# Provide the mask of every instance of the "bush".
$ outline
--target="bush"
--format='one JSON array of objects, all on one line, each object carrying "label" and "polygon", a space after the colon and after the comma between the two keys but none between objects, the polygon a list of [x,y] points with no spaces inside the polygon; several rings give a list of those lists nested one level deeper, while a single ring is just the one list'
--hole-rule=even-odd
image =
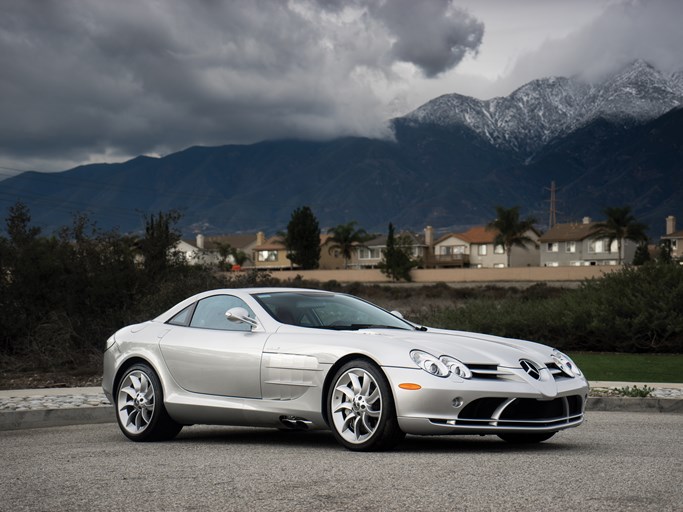
[{"label": "bush", "polygon": [[[170,258],[151,269],[149,265],[141,266],[137,258],[141,246],[160,254],[167,254],[163,248],[173,241],[173,237],[155,238],[155,243],[111,232],[103,232],[81,215],[76,215],[72,226],[62,228],[57,234],[47,237],[40,236],[39,230],[30,227],[30,214],[22,204],[12,207],[7,222],[8,238],[0,238],[0,361],[24,361],[20,366],[47,369],[65,369],[92,364],[93,359],[100,359],[105,340],[115,331],[124,325],[152,318],[188,295],[203,290],[222,286],[222,282],[206,269],[189,267],[177,258]],[[165,221],[162,231],[172,232],[172,218],[160,214],[158,218]]]},{"label": "bush", "polygon": [[[544,342],[565,350],[636,352],[683,352],[683,267],[669,263],[648,263],[640,267],[627,268],[584,283],[577,289],[566,289],[539,284],[524,289],[493,286],[458,288],[441,283],[431,286],[321,283],[299,277],[282,283],[267,272],[252,270],[220,278],[207,268],[189,266],[179,259],[173,257],[152,269],[141,266],[137,260],[138,240],[114,232],[102,232],[80,215],[75,218],[73,226],[61,230],[56,236],[44,237],[29,225],[30,217],[26,208],[14,207],[8,219],[9,238],[0,238],[0,365],[21,363],[23,368],[68,369],[99,362],[105,340],[120,327],[153,318],[186,297],[207,289],[270,286],[319,288],[357,295],[391,310],[398,309],[410,320],[426,325],[485,333]],[[172,221],[158,229],[164,236],[154,237],[161,246],[173,238]],[[160,214],[157,219],[170,219]]]},{"label": "bush", "polygon": [[649,263],[640,267],[628,267],[595,280],[587,281],[577,290],[553,290],[549,287],[530,289],[516,297],[480,298],[469,300],[459,308],[436,311],[424,321],[444,328],[459,329],[544,342],[568,350],[635,352],[683,352],[683,268],[675,265]]}]

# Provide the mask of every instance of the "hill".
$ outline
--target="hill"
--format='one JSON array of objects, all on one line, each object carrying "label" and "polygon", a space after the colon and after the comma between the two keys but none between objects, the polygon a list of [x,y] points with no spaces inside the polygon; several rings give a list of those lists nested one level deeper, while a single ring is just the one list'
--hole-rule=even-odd
[{"label": "hill", "polygon": [[140,230],[143,214],[176,208],[183,212],[182,231],[211,234],[263,230],[270,233],[284,228],[293,209],[309,204],[324,228],[354,219],[367,230],[384,232],[389,221],[401,228],[420,229],[427,225],[454,231],[490,221],[496,205],[521,206],[524,214],[533,214],[541,223],[548,218],[547,188],[554,179],[558,187],[558,221],[578,220],[587,215],[598,219],[606,206],[630,205],[638,219],[650,225],[652,236],[662,235],[666,215],[683,216],[683,110],[680,106],[683,96],[680,75],[665,76],[640,61],[596,86],[561,78],[542,79],[527,84],[507,97],[483,101],[456,95],[438,98],[403,117],[392,120],[395,139],[342,138],[326,141],[285,140],[215,147],[193,147],[161,158],[139,157],[124,163],[87,165],[52,175],[28,172],[0,182],[0,209],[21,200],[31,208],[34,222],[48,232],[69,223],[75,212],[86,212],[104,228],[118,227],[125,232]]}]

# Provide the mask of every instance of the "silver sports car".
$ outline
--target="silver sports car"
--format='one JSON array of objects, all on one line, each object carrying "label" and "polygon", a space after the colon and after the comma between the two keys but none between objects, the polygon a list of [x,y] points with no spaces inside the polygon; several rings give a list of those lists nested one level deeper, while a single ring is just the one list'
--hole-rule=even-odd
[{"label": "silver sports car", "polygon": [[190,297],[153,320],[118,330],[107,342],[104,357],[103,390],[114,405],[120,430],[133,441],[148,441],[174,438],[185,424],[215,424],[272,427],[282,429],[330,429],[339,443],[352,450],[380,450],[392,448],[407,434],[457,434],[496,435],[508,442],[541,442],[563,429],[582,424],[589,383],[569,357],[545,345],[479,334],[428,328],[404,320],[399,313],[386,311],[363,300],[348,295],[315,290],[275,288],[214,290]]}]

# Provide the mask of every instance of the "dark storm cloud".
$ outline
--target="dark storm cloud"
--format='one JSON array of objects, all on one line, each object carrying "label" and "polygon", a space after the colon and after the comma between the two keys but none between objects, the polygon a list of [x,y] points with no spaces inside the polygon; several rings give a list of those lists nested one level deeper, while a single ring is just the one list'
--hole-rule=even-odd
[{"label": "dark storm cloud", "polygon": [[428,1],[402,0],[317,0],[316,3],[325,9],[339,12],[350,6],[367,9],[370,14],[390,32],[393,42],[389,57],[394,60],[412,63],[423,71],[426,76],[432,77],[451,69],[460,62],[467,52],[476,52],[482,41],[484,30],[484,25],[465,11],[455,6],[451,0],[432,0]]},{"label": "dark storm cloud", "polygon": [[245,142],[277,137],[327,137],[345,134],[381,135],[384,110],[376,89],[399,78],[391,71],[395,62],[410,62],[430,77],[455,66],[467,51],[475,51],[482,40],[482,25],[444,0],[343,2],[302,0],[171,1],[25,0],[1,3],[0,12],[0,159],[18,161],[38,158],[83,161],[91,155],[122,156],[175,150],[194,144]]},{"label": "dark storm cloud", "polygon": [[466,52],[475,50],[480,46],[484,31],[484,25],[463,11],[451,5],[450,1],[417,2],[413,0],[391,0],[373,10],[397,38],[392,48],[392,55],[397,59],[415,64],[428,76],[434,76],[452,68],[464,57]]}]

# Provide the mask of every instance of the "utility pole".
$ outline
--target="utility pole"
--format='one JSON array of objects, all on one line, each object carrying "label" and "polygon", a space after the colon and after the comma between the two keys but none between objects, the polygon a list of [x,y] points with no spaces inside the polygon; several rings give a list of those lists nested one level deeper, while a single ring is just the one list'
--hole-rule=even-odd
[{"label": "utility pole", "polygon": [[550,197],[549,220],[549,230],[557,224],[557,215],[556,192],[556,185],[554,179],[551,183],[550,189],[545,188],[550,191]]}]

